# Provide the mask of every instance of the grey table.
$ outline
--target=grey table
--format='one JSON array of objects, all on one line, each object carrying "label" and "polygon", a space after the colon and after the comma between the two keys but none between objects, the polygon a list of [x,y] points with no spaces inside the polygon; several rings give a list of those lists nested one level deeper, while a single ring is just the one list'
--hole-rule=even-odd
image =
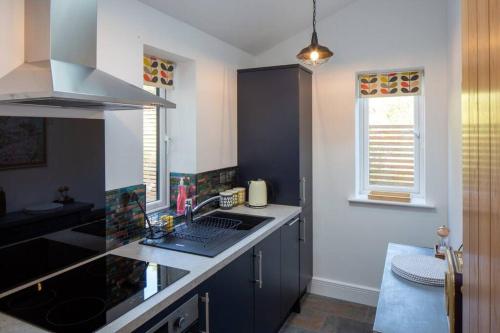
[{"label": "grey table", "polygon": [[444,333],[449,332],[448,321],[445,308],[445,304],[444,287],[427,286],[415,283],[402,278],[393,273],[391,269],[391,261],[394,256],[402,254],[421,254],[433,256],[433,250],[429,248],[424,248],[390,243],[388,247],[384,270],[383,278],[378,302],[374,328],[374,332],[391,333]]}]

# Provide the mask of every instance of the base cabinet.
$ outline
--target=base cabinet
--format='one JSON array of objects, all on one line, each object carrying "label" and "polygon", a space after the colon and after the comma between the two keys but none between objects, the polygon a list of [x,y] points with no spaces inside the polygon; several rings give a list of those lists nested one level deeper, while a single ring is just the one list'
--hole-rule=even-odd
[{"label": "base cabinet", "polygon": [[300,298],[300,281],[299,238],[299,232],[300,220],[298,216],[281,227],[281,294],[280,298],[281,304],[281,322],[285,321],[294,306]]},{"label": "base cabinet", "polygon": [[300,227],[300,294],[303,295],[306,291],[311,282],[312,278],[313,268],[312,264],[313,262],[313,250],[312,245],[313,239],[312,206],[304,207],[301,214]]},{"label": "base cabinet", "polygon": [[281,283],[281,231],[277,230],[254,247],[254,254],[255,282],[254,293],[255,297],[254,312],[255,316],[254,325],[254,333],[274,333],[279,331],[281,324],[280,302],[281,290],[280,291]]},{"label": "base cabinet", "polygon": [[200,326],[206,333],[206,316],[209,320],[208,326],[210,333],[238,332],[245,333],[254,333],[253,327],[254,317],[253,313],[254,301],[254,294],[253,248],[242,255],[205,282],[199,288],[199,295],[202,297],[199,310],[200,316]]},{"label": "base cabinet", "polygon": [[221,270],[169,307],[165,309],[152,320],[134,332],[141,333],[150,332],[151,327],[191,297],[198,294],[199,298],[198,308],[199,318],[196,331],[208,333],[276,333],[293,309],[300,297],[300,269],[299,248],[300,226],[299,217],[296,217],[268,236],[252,248],[237,258]]}]

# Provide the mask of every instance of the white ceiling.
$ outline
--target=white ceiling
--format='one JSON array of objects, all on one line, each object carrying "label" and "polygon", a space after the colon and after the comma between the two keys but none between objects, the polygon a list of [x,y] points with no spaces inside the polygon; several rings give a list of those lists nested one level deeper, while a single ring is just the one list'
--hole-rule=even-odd
[{"label": "white ceiling", "polygon": [[[138,0],[158,10],[187,23],[217,38],[255,55],[267,50],[276,44],[312,25],[312,0],[306,0],[164,0]],[[355,0],[317,0],[317,20],[328,16]]]}]

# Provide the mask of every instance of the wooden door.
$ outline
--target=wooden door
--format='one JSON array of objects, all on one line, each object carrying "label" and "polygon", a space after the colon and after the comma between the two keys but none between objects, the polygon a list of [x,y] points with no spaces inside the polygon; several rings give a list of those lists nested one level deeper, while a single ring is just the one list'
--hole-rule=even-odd
[{"label": "wooden door", "polygon": [[500,66],[500,0],[462,0],[463,86],[462,100],[464,199],[464,291],[463,322],[464,332],[500,332],[500,104],[500,88],[499,84]]}]

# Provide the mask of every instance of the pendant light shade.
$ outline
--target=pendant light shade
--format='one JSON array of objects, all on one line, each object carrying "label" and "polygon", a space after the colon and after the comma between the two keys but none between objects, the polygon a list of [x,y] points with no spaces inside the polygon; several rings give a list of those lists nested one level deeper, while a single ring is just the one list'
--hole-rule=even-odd
[{"label": "pendant light shade", "polygon": [[327,62],[334,54],[328,47],[319,44],[316,29],[316,0],[313,0],[313,32],[310,45],[302,49],[297,56],[297,59],[303,64],[312,66],[319,65]]}]

